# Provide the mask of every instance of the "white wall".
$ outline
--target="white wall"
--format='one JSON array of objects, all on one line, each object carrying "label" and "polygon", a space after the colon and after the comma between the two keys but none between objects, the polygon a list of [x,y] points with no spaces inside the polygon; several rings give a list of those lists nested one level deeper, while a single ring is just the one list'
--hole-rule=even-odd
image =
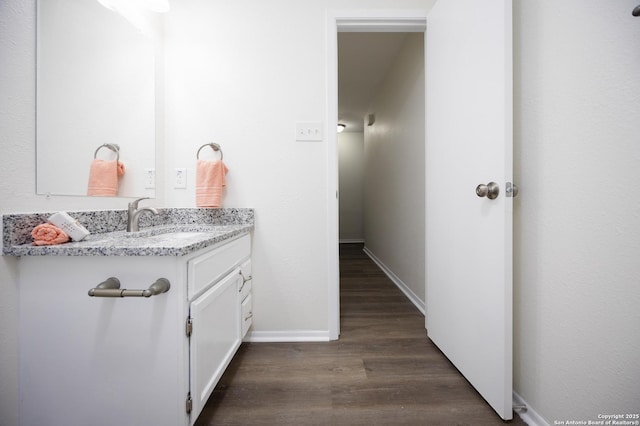
[{"label": "white wall", "polygon": [[339,242],[359,242],[364,241],[364,206],[363,202],[364,190],[364,132],[343,132],[338,135],[339,181]]},{"label": "white wall", "polygon": [[[253,206],[256,210],[256,227],[254,243],[254,275],[261,278],[256,282],[253,338],[304,335],[328,338],[329,321],[328,310],[329,255],[328,215],[333,213],[327,211],[328,151],[327,142],[303,143],[295,142],[295,122],[311,121],[327,122],[326,49],[326,8],[368,8],[425,9],[425,0],[365,0],[300,2],[295,0],[280,0],[265,2],[231,2],[201,0],[174,1],[165,31],[167,63],[167,168],[186,167],[192,177],[196,151],[201,144],[214,141],[221,145],[229,170],[224,206]],[[168,190],[167,203],[172,206],[193,206],[193,179],[186,190]]]},{"label": "white wall", "polygon": [[597,420],[597,414],[638,413],[640,406],[640,188],[640,20],[630,14],[638,0],[607,1],[597,0],[534,1],[516,0],[514,4],[515,98],[515,180],[521,189],[521,195],[515,199],[515,213],[514,378],[516,391],[549,422],[571,420]]},{"label": "white wall", "polygon": [[424,33],[410,33],[367,113],[375,113],[375,124],[365,127],[365,212],[364,216],[366,248],[383,264],[424,304],[425,300],[425,271],[424,267],[425,251],[425,154]]}]

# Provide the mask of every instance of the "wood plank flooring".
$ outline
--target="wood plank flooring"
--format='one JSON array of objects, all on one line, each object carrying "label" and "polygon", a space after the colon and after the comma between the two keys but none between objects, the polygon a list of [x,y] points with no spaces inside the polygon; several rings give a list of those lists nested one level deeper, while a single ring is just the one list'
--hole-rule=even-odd
[{"label": "wood plank flooring", "polygon": [[[500,425],[505,424],[426,336],[423,316],[403,294],[363,252],[361,244],[345,244],[340,247],[341,336],[338,341],[322,343],[244,343],[214,391],[195,426],[220,425]],[[525,425],[516,415],[509,425]]]}]

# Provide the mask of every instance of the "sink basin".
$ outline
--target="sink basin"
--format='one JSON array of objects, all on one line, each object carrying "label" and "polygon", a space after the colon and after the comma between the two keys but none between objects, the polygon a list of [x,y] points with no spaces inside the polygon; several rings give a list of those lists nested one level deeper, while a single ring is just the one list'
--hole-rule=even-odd
[{"label": "sink basin", "polygon": [[153,235],[149,236],[149,235],[141,237],[146,239],[153,240],[163,240],[161,241],[170,240],[186,240],[190,239],[203,237],[206,233],[195,231],[176,231],[172,232],[167,232]]},{"label": "sink basin", "polygon": [[199,237],[203,236],[203,232],[193,231],[178,231],[174,232],[169,232],[157,235],[155,237],[167,238],[178,239],[187,239],[195,237]]},{"label": "sink basin", "polygon": [[186,239],[201,236],[209,230],[203,229],[194,229],[192,228],[188,229],[172,227],[155,227],[133,232],[122,233],[125,238],[145,238],[164,239],[169,238]]}]

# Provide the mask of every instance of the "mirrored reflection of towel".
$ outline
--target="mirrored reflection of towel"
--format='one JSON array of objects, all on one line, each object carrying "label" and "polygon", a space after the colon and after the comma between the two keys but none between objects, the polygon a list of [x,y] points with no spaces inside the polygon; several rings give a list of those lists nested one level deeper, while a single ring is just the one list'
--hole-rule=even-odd
[{"label": "mirrored reflection of towel", "polygon": [[118,188],[118,178],[125,173],[124,165],[120,162],[115,160],[107,161],[98,159],[94,159],[91,164],[88,186],[87,195],[92,196],[116,196]]},{"label": "mirrored reflection of towel", "polygon": [[220,207],[221,203],[223,188],[226,184],[226,176],[228,169],[224,163],[220,160],[210,161],[198,160],[196,170],[196,207]]},{"label": "mirrored reflection of towel", "polygon": [[33,229],[31,234],[33,239],[34,240],[32,244],[37,246],[46,245],[55,245],[67,242],[69,241],[69,236],[63,231],[57,227],[51,224],[47,223],[42,224],[38,225]]}]

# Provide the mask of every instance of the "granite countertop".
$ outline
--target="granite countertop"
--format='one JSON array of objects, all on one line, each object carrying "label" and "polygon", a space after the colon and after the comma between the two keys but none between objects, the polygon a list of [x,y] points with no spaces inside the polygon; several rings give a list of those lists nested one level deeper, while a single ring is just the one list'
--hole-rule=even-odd
[{"label": "granite countertop", "polygon": [[158,209],[161,213],[156,216],[149,215],[146,222],[141,221],[140,232],[126,232],[126,211],[72,212],[68,212],[92,233],[81,241],[47,246],[33,246],[30,234],[32,228],[45,221],[52,213],[40,213],[3,216],[3,254],[17,256],[182,256],[252,231],[254,226],[253,221],[253,209]]}]

